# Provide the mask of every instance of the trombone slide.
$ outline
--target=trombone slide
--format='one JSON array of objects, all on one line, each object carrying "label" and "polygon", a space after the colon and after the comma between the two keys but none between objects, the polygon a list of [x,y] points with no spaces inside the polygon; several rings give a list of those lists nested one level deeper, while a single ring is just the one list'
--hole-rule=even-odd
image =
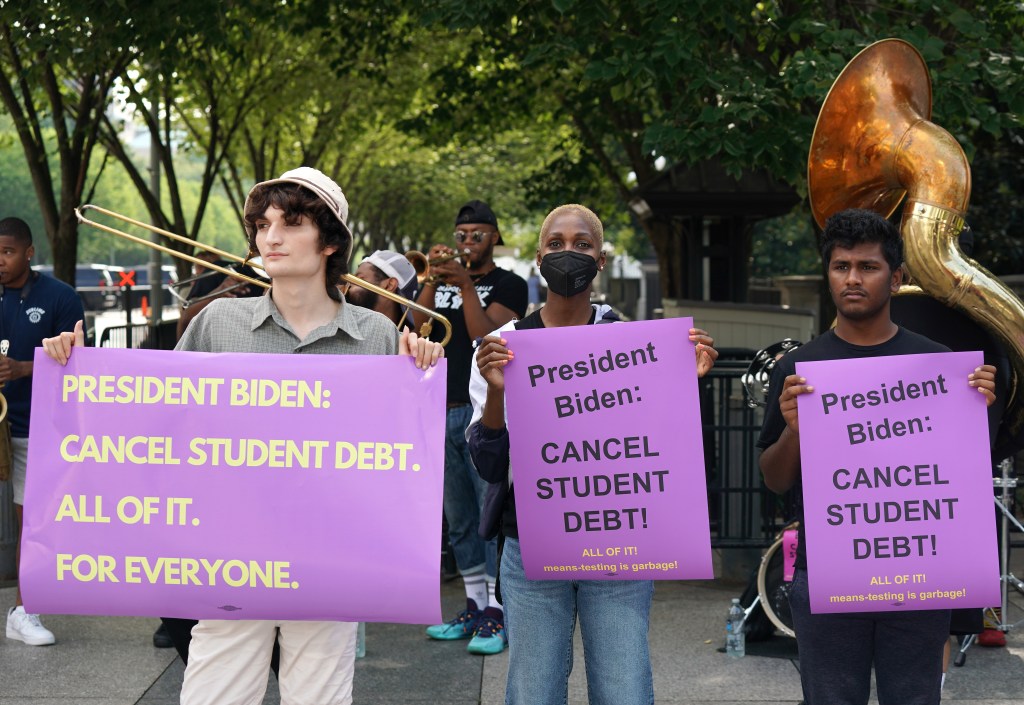
[{"label": "trombone slide", "polygon": [[[161,235],[175,241],[215,254],[224,259],[243,265],[264,269],[262,265],[250,260],[207,244],[197,242],[191,239],[92,204],[87,204],[75,209],[75,213],[80,223],[88,225],[152,249],[156,249],[173,257],[185,260],[223,274],[245,283],[267,289],[271,288],[271,283],[242,274],[233,270],[187,254],[86,218],[82,213],[92,210],[107,216]],[[351,274],[344,274],[341,280],[361,287],[409,308],[428,317],[421,330],[421,335],[428,336],[433,319],[438,321],[445,327],[445,335],[441,343],[443,347],[451,339],[452,331],[451,323],[443,316],[412,301],[363,280]],[[6,413],[5,404],[2,413]]]}]

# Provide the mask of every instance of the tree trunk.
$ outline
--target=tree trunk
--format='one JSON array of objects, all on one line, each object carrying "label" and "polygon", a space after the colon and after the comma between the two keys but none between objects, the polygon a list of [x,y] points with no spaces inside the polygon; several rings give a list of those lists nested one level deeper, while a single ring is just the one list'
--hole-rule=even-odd
[{"label": "tree trunk", "polygon": [[54,263],[54,277],[74,287],[77,255],[78,231],[78,222],[73,209],[69,207],[60,209],[58,228],[52,234],[51,241]]},{"label": "tree trunk", "polygon": [[663,298],[682,298],[681,287],[682,283],[679,275],[680,254],[671,223],[660,220],[650,220],[643,223],[643,227],[652,245],[658,260],[660,276],[661,294]]}]

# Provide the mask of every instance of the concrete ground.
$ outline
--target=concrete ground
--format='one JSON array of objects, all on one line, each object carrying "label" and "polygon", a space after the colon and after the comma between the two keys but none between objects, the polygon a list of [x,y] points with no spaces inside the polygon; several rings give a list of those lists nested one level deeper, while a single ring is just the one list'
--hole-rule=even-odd
[{"label": "concrete ground", "polygon": [[[169,705],[177,703],[183,668],[174,651],[154,649],[151,638],[157,619],[47,616],[43,622],[54,632],[59,643],[50,647],[31,647],[0,637],[0,705]],[[724,641],[724,620],[731,597],[738,596],[744,586],[722,581],[700,582],[658,582],[652,610],[650,637],[657,703],[667,705],[761,703],[797,704],[801,699],[795,641],[777,635],[768,642],[748,645],[748,657],[734,661],[718,651]],[[356,705],[396,705],[420,703],[501,705],[508,654],[483,658],[465,653],[466,642],[435,642],[426,638],[420,626],[367,624],[367,656],[357,661],[354,698]],[[943,699],[963,705],[1017,705],[1024,695],[1024,621],[1009,634],[1007,649],[971,648],[964,668],[951,667]],[[577,633],[576,666],[570,681],[570,704],[587,703],[582,650]],[[442,587],[444,614],[455,614],[465,602],[457,580]],[[1024,620],[1024,594],[1013,593],[1008,621]],[[279,704],[276,683],[271,675],[265,705]],[[1024,550],[1017,550],[1013,563],[1015,575],[1024,576]],[[13,605],[14,589],[0,589],[0,606]]]}]

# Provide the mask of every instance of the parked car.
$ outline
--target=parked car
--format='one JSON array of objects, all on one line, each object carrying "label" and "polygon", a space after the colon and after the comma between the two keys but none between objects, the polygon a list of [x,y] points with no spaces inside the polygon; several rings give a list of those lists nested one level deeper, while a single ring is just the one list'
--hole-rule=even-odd
[{"label": "parked car", "polygon": [[[76,268],[74,287],[82,300],[84,309],[88,311],[101,311],[113,308],[118,305],[119,281],[118,268],[102,264],[78,264]],[[48,276],[53,276],[53,265],[34,265],[33,269]]]}]

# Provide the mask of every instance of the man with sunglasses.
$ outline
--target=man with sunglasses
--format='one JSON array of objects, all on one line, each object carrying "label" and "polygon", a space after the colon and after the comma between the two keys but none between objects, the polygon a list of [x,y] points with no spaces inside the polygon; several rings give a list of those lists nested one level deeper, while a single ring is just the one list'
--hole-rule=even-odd
[{"label": "man with sunglasses", "polygon": [[[444,510],[449,528],[449,538],[459,571],[465,581],[467,607],[448,623],[429,627],[427,635],[438,640],[471,639],[467,649],[471,654],[501,654],[507,643],[502,609],[494,597],[496,570],[496,540],[484,541],[478,534],[479,521],[487,485],[475,471],[464,435],[472,414],[469,386],[474,340],[482,337],[511,320],[525,316],[528,299],[526,282],[520,277],[495,265],[493,258],[494,246],[503,244],[495,214],[485,202],[474,200],[462,206],[456,218],[452,246],[434,245],[427,256],[433,260],[457,253],[461,256],[432,266],[418,300],[419,305],[438,311],[452,322],[453,334],[444,352],[448,360],[448,376],[444,492]],[[434,338],[439,340],[442,333],[435,328]]]}]

